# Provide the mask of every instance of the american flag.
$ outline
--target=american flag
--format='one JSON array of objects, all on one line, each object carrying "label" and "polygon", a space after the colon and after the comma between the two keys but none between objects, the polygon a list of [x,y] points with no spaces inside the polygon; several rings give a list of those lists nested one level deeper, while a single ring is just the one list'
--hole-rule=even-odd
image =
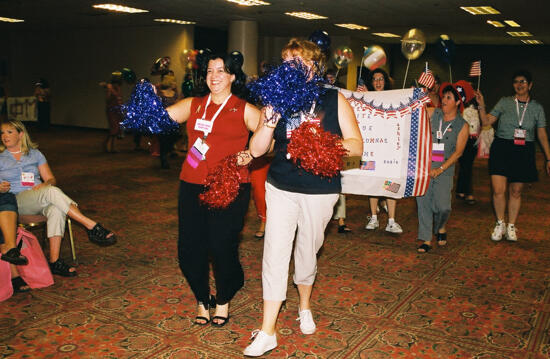
[{"label": "american flag", "polygon": [[472,63],[469,74],[470,77],[476,77],[481,75],[481,60],[479,60]]},{"label": "american flag", "polygon": [[430,89],[434,86],[435,82],[435,78],[430,70],[425,70],[427,71],[422,72],[417,82],[421,85],[426,86],[426,88]]},{"label": "american flag", "polygon": [[[409,155],[407,170],[407,176],[405,188],[404,197],[416,196],[420,196],[424,195],[428,187],[429,181],[429,171],[431,164],[431,153],[432,139],[430,125],[427,113],[424,107],[419,107],[412,112],[411,117],[411,121]],[[421,91],[419,88],[414,91]]]}]

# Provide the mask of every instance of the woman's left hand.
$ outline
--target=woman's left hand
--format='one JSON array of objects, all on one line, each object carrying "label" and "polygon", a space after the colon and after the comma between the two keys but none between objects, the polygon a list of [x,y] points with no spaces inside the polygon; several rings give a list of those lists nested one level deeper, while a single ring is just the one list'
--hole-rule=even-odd
[{"label": "woman's left hand", "polygon": [[240,166],[245,166],[249,164],[252,160],[253,158],[250,153],[250,150],[245,150],[237,153],[237,165]]},{"label": "woman's left hand", "polygon": [[435,178],[442,174],[444,171],[444,170],[440,168],[435,168],[437,169],[431,169],[429,172],[429,176],[433,178]]}]

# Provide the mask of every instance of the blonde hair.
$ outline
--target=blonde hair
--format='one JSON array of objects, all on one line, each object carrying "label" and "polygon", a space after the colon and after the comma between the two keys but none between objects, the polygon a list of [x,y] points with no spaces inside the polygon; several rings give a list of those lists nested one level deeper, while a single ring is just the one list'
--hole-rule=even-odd
[{"label": "blonde hair", "polygon": [[[24,124],[20,120],[14,119],[7,119],[9,120],[2,121],[1,125],[9,125],[15,128],[18,133],[23,133],[23,136],[21,140],[21,152],[25,155],[29,154],[30,149],[34,149],[38,147],[37,143],[32,142]],[[0,153],[6,150],[6,146],[2,143],[0,143]]]},{"label": "blonde hair", "polygon": [[283,58],[289,55],[293,57],[300,56],[305,62],[313,62],[315,65],[311,68],[319,75],[323,75],[326,58],[324,54],[318,46],[314,43],[310,41],[293,38],[282,48],[281,54]]}]

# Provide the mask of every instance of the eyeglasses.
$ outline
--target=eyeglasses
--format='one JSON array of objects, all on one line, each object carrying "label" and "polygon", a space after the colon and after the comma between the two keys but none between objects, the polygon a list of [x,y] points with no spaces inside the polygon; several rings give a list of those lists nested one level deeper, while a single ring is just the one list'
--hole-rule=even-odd
[{"label": "eyeglasses", "polygon": [[373,80],[371,81],[376,82],[383,82],[384,80],[383,76],[382,78],[373,78]]},{"label": "eyeglasses", "polygon": [[516,84],[526,84],[527,82],[527,80],[523,79],[521,80],[514,80],[513,83]]}]

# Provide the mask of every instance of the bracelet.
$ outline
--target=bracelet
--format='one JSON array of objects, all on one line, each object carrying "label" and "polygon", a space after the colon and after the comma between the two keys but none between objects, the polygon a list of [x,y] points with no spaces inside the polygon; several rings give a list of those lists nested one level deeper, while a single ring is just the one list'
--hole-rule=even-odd
[{"label": "bracelet", "polygon": [[441,169],[444,173],[445,170],[442,165],[441,167],[440,165],[439,169]]},{"label": "bracelet", "polygon": [[264,126],[272,129],[274,129],[278,126],[276,124],[273,126],[269,125],[270,122],[264,122]]}]

